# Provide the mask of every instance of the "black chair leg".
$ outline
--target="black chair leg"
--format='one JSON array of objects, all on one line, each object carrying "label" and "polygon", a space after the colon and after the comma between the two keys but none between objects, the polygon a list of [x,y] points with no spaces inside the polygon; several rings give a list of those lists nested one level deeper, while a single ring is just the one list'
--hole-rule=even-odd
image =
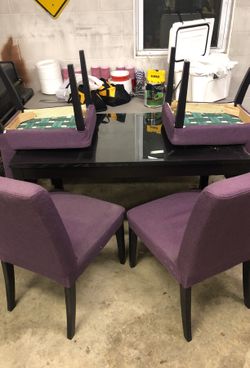
[{"label": "black chair leg", "polygon": [[132,268],[136,266],[137,262],[137,236],[134,231],[130,228],[129,229],[129,259],[130,267]]},{"label": "black chair leg", "polygon": [[67,320],[67,337],[68,339],[72,339],[74,337],[75,331],[76,308],[76,292],[75,283],[72,287],[68,288],[64,287],[65,293],[66,312]]},{"label": "black chair leg", "polygon": [[2,261],[2,267],[5,283],[6,293],[7,305],[7,309],[8,311],[12,311],[15,307],[16,306],[15,297],[15,280],[14,267],[12,264],[5,262]]},{"label": "black chair leg", "polygon": [[209,180],[209,176],[200,176],[199,185],[199,189],[201,190],[205,188],[207,185],[208,187]]},{"label": "black chair leg", "polygon": [[189,288],[183,288],[180,284],[180,293],[181,309],[182,321],[184,337],[188,342],[192,340],[191,323],[191,287]]},{"label": "black chair leg", "polygon": [[250,308],[250,261],[245,261],[247,262],[243,262],[243,287],[244,303],[247,308]]},{"label": "black chair leg", "polygon": [[125,264],[126,260],[125,239],[124,241],[124,226],[123,223],[116,233],[117,244],[118,248],[118,257],[121,264]]},{"label": "black chair leg", "polygon": [[51,183],[54,187],[54,189],[60,191],[64,191],[63,179],[59,178],[51,178]]}]

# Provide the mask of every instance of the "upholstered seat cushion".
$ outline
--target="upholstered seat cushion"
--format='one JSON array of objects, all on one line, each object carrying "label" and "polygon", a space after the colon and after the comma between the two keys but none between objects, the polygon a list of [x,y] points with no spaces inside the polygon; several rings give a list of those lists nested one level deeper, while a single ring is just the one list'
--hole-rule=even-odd
[{"label": "upholstered seat cushion", "polygon": [[85,130],[79,132],[76,128],[46,129],[30,129],[26,130],[10,129],[6,131],[0,141],[0,149],[3,144],[1,140],[5,140],[7,145],[13,150],[20,149],[28,150],[29,149],[52,149],[75,148],[82,148],[90,146],[95,129],[96,123],[96,111],[94,105],[90,105],[87,110],[84,122],[85,122]]},{"label": "upholstered seat cushion", "polygon": [[162,110],[162,121],[168,138],[170,142],[174,145],[222,145],[245,144],[249,141],[250,133],[250,123],[240,124],[223,124],[213,125],[209,124],[205,125],[194,125],[190,124],[182,128],[175,128],[175,117],[169,105],[165,103]]},{"label": "upholstered seat cushion", "polygon": [[0,134],[0,149],[6,177],[13,178],[13,173],[9,166],[10,161],[14,155],[16,150],[48,149],[84,148],[91,146],[96,124],[96,111],[94,105],[90,105],[88,108],[85,119],[85,130],[79,131],[75,128],[45,129],[32,129],[24,130],[12,129],[6,130],[5,134]]},{"label": "upholstered seat cushion", "polygon": [[188,219],[197,200],[200,192],[198,190],[197,192],[179,193],[164,197],[134,208],[127,212],[129,224],[132,229],[146,245],[159,261],[176,275],[177,274],[176,263]]},{"label": "upholstered seat cushion", "polygon": [[50,196],[59,213],[71,241],[73,250],[77,259],[78,273],[79,275],[89,263],[101,250],[121,225],[124,217],[124,210],[121,206],[81,195],[76,195],[59,192],[51,192]]}]

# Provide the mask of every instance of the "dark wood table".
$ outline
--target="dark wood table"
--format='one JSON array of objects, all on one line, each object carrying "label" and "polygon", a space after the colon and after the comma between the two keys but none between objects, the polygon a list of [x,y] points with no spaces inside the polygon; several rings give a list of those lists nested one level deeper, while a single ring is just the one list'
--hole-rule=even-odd
[{"label": "dark wood table", "polygon": [[250,171],[250,155],[242,145],[224,146],[200,146],[180,147],[171,145],[166,136],[164,129],[161,125],[161,117],[159,113],[149,113],[147,114],[116,114],[115,121],[103,113],[98,116],[98,126],[91,146],[84,149],[40,150],[23,150],[17,151],[10,164],[15,178],[23,180],[32,180],[43,178],[61,179],[66,178],[80,178],[86,181],[101,182],[130,181],[162,181],[167,180],[169,176],[201,176],[200,187],[206,186],[209,175],[219,175],[232,176],[242,174]]}]

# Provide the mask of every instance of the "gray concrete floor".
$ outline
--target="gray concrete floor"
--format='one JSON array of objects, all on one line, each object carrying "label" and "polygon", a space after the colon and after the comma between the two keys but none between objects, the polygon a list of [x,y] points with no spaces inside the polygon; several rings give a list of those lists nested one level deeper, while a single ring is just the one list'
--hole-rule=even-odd
[{"label": "gray concrete floor", "polygon": [[[2,275],[0,282],[0,363],[0,367],[31,368],[55,367],[88,368],[126,368],[163,367],[180,368],[184,367],[229,368],[250,367],[250,311],[244,307],[242,297],[241,266],[236,267],[193,287],[192,302],[193,340],[189,344],[183,339],[179,303],[179,289],[176,282],[141,243],[137,268],[130,269],[128,263],[120,265],[117,259],[115,238],[112,238],[102,252],[79,279],[77,283],[77,311],[76,334],[72,341],[67,340],[65,336],[66,330],[64,296],[62,288],[50,280],[22,269],[16,267],[16,283],[17,305],[13,312],[6,312],[4,285]],[[83,193],[113,201],[129,207],[147,200],[177,191],[192,188],[197,184],[197,179],[171,181],[167,184],[151,184],[87,185],[68,183],[65,188],[73,192]],[[128,235],[126,226],[126,244],[128,244]]]}]

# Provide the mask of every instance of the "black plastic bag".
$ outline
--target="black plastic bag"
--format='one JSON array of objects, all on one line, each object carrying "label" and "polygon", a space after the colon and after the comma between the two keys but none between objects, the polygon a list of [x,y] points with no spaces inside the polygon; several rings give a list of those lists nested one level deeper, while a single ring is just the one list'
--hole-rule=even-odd
[{"label": "black plastic bag", "polygon": [[[95,107],[97,112],[102,112],[107,110],[107,108],[106,104],[101,97],[98,92],[98,90],[93,90],[91,91],[91,95],[92,103],[93,103]],[[86,103],[85,98],[84,92],[84,88],[82,84],[81,83],[78,87],[79,95],[81,104],[82,104]]]},{"label": "black plastic bag", "polygon": [[106,104],[103,100],[101,96],[99,95],[98,91],[94,90],[90,92],[92,93],[91,94],[92,100],[97,112],[102,112],[107,110],[107,108]]},{"label": "black plastic bag", "polygon": [[117,84],[115,85],[106,81],[105,79],[101,79],[104,83],[102,87],[99,88],[98,92],[102,99],[107,105],[112,106],[117,106],[128,103],[131,99],[131,97],[125,89],[123,85],[124,84]]}]

